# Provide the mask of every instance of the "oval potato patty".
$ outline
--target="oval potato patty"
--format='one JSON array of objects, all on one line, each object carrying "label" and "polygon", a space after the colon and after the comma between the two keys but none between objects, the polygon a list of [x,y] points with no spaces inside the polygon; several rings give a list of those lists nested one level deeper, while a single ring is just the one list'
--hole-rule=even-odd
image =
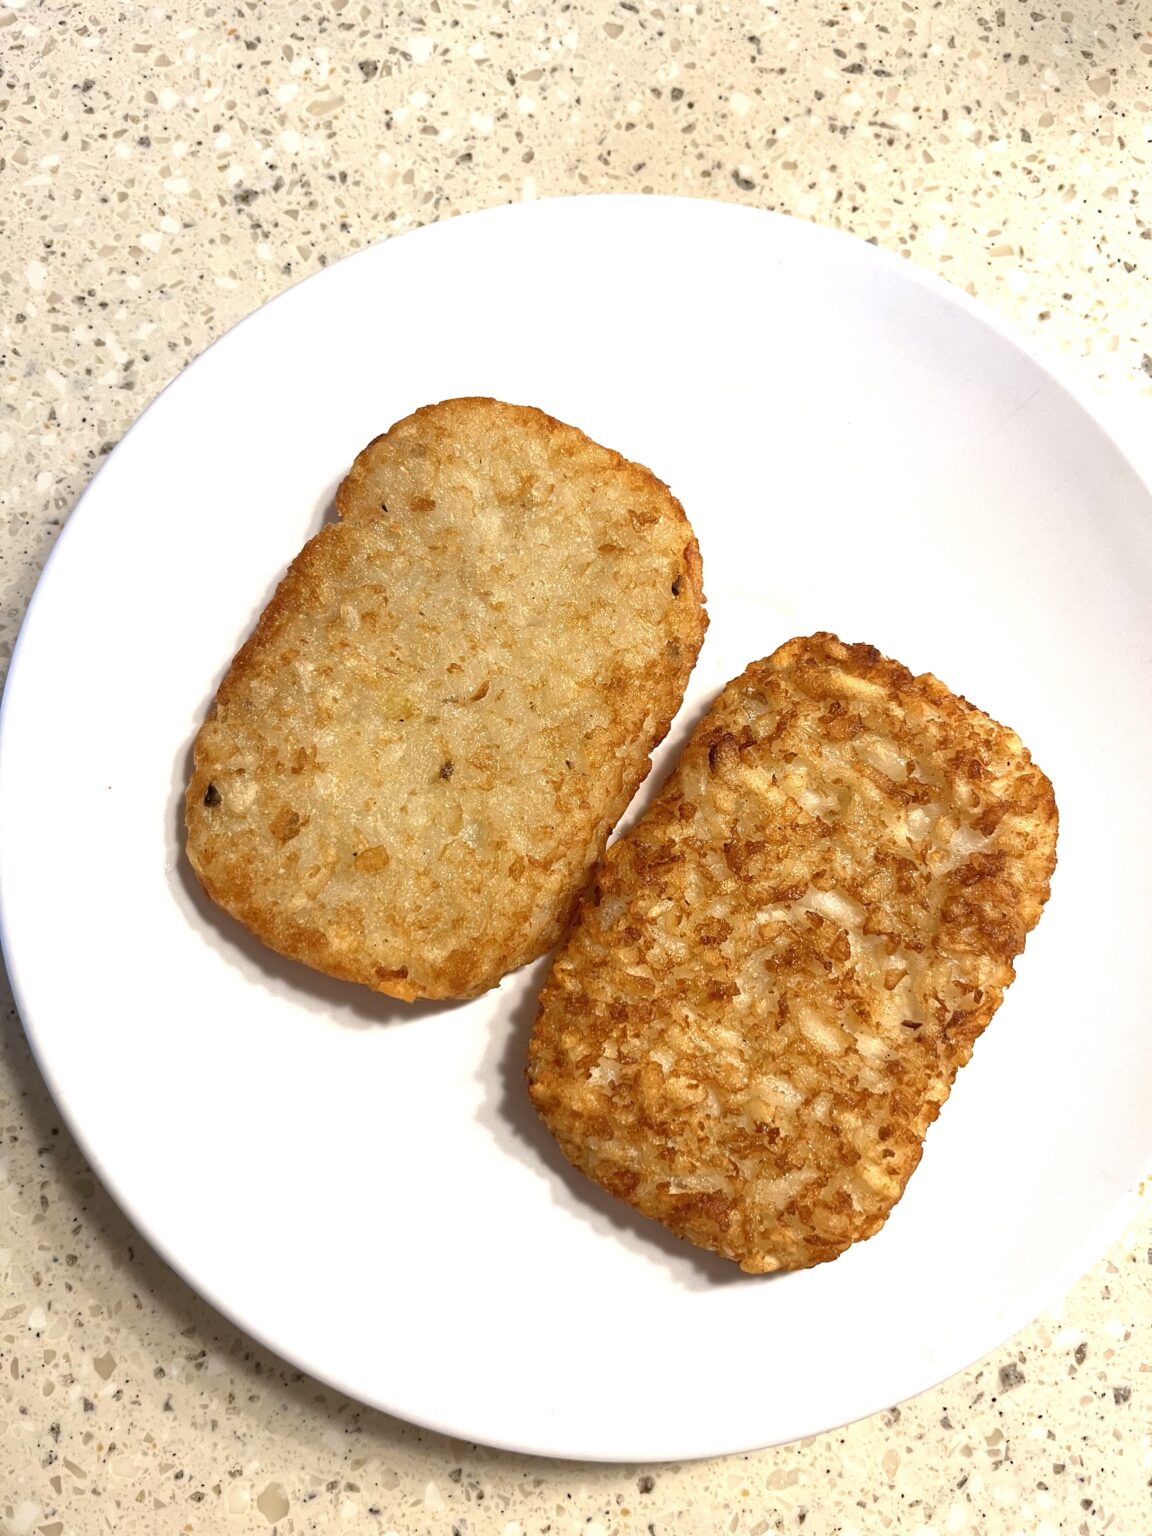
[{"label": "oval potato patty", "polygon": [[697,728],[675,771],[643,818],[604,856],[542,994],[527,1070],[532,1098],[568,1159],[600,1185],[692,1242],[733,1259],[751,1273],[803,1268],[832,1258],[882,1226],[920,1160],[923,1138],[1014,976],[1013,962],[1046,902],[1055,861],[1057,813],[1051,786],[1017,738],[928,675],[917,677],[873,648],[819,635],[791,641],[729,685]]},{"label": "oval potato patty", "polygon": [[224,679],[196,742],[186,808],[188,857],[206,893],[275,951],[401,999],[473,997],[557,942],[586,878],[678,709],[706,627],[699,550],[681,505],[653,474],[535,409],[484,399],[457,399],[421,409],[363,449],[337,493],[338,522],[324,527],[297,557]]}]

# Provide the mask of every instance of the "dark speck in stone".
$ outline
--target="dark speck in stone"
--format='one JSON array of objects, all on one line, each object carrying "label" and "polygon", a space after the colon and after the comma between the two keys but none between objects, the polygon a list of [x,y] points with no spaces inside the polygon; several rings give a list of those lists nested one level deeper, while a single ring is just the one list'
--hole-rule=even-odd
[{"label": "dark speck in stone", "polygon": [[999,1382],[1001,1391],[1007,1391],[1025,1382],[1027,1378],[1016,1363],[1012,1362],[999,1368]]},{"label": "dark speck in stone", "polygon": [[638,1478],[637,1485],[638,1491],[642,1494],[647,1494],[653,1492],[655,1485],[655,1480],[653,1476],[649,1474],[645,1474]]},{"label": "dark speck in stone", "polygon": [[203,798],[203,804],[208,807],[217,807],[221,802],[221,796],[219,791],[214,784],[210,783],[207,788]]},{"label": "dark speck in stone", "polygon": [[749,178],[743,176],[739,170],[732,171],[732,178],[737,187],[742,191],[749,192],[755,189],[755,182]]},{"label": "dark speck in stone", "polygon": [[1131,1386],[1113,1386],[1113,1396],[1115,1404],[1120,1405],[1128,1402],[1131,1397]]},{"label": "dark speck in stone", "polygon": [[151,148],[151,138],[147,135],[143,135],[138,138],[137,143],[139,147],[146,148]]},{"label": "dark speck in stone", "polygon": [[358,61],[358,67],[365,82],[369,81],[377,75],[379,68],[377,61],[368,59]]},{"label": "dark speck in stone", "polygon": [[1078,1366],[1083,1364],[1086,1358],[1087,1352],[1087,1345],[1084,1341],[1076,1346],[1073,1359]]},{"label": "dark speck in stone", "polygon": [[678,102],[683,99],[684,93],[683,89],[679,87],[673,87],[670,92],[670,97],[673,102]]}]

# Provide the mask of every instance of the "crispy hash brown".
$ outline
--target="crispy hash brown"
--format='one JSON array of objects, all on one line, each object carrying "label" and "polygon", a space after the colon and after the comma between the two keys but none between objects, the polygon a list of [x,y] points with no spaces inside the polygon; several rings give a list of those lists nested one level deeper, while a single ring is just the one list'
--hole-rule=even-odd
[{"label": "crispy hash brown", "polygon": [[706,628],[698,547],[681,505],[653,474],[538,411],[483,399],[460,399],[421,409],[361,452],[337,494],[340,522],[324,527],[296,559],[226,676],[196,743],[186,809],[188,858],[207,893],[275,951],[402,999],[473,996],[557,942],[589,870],[640,782],[680,702]]},{"label": "crispy hash brown", "polygon": [[729,685],[696,730],[677,768],[647,813],[603,858],[542,994],[527,1070],[532,1098],[569,1160],[602,1186],[687,1239],[758,1273],[807,1267],[832,1258],[881,1227],[920,1160],[923,1138],[1014,976],[1013,964],[1047,899],[1055,858],[1057,812],[1051,786],[1017,738],[928,675],[917,677],[873,648],[822,634],[791,641]]}]

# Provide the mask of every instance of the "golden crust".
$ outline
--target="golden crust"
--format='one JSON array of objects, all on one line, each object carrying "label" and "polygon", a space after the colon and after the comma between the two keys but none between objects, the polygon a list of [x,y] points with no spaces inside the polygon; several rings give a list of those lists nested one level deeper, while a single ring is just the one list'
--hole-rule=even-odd
[{"label": "golden crust", "polygon": [[602,859],[543,992],[529,1056],[529,1091],[567,1157],[597,1183],[687,1239],[759,1273],[828,1261],[881,1227],[920,1160],[923,1137],[1014,976],[1013,964],[1047,899],[1055,858],[1057,812],[1051,786],[1017,738],[928,675],[917,677],[873,648],[822,634],[790,641],[728,686],[696,730],[676,770],[645,816]]},{"label": "golden crust", "polygon": [[462,398],[423,408],[374,441],[357,458],[336,497],[340,521],[321,530],[297,557],[226,676],[196,742],[186,810],[188,856],[206,892],[270,947],[320,970],[402,999],[474,996],[557,942],[591,866],[640,782],[680,703],[705,630],[700,553],[681,505],[653,474],[533,408]]}]

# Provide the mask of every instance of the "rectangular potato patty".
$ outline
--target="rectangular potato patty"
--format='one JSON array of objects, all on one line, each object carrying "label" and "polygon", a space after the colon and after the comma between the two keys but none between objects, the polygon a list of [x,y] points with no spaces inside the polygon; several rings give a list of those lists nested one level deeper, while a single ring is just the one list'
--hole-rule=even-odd
[{"label": "rectangular potato patty", "polygon": [[186,807],[188,857],[206,892],[271,948],[321,970],[403,999],[473,996],[556,943],[592,865],[649,767],[650,755],[679,706],[705,630],[700,555],[683,508],[655,475],[537,410],[484,399],[459,399],[421,409],[363,449],[337,493],[339,521],[323,528],[297,557],[228,673],[197,739]]},{"label": "rectangular potato patty", "polygon": [[527,1069],[532,1098],[568,1158],[600,1185],[692,1242],[733,1259],[751,1273],[801,1268],[828,1260],[880,1229],[920,1160],[923,1138],[1014,976],[1013,964],[1046,901],[1055,860],[1057,813],[1051,786],[1017,738],[928,675],[917,677],[873,648],[819,634],[791,641],[728,685],[697,729],[671,777],[645,816],[604,857],[542,993]]}]

